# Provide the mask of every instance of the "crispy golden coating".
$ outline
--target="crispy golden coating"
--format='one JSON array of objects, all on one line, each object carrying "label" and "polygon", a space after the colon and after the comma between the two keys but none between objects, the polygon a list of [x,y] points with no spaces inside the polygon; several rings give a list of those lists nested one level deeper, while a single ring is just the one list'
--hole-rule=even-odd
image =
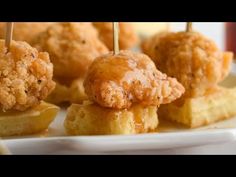
[{"label": "crispy golden coating", "polygon": [[91,23],[58,23],[51,26],[44,32],[40,34],[34,43],[37,48],[43,51],[47,51],[50,55],[51,60],[54,65],[54,76],[58,78],[62,77],[73,78],[83,77],[85,74],[89,65],[91,64],[95,57],[108,52],[108,50],[104,44],[98,39],[97,31],[92,25]]},{"label": "crispy golden coating", "polygon": [[[55,23],[43,22],[39,23],[33,22],[23,22],[18,22],[14,23],[13,39],[17,41],[25,41],[31,44],[32,42],[38,34],[46,30],[50,25],[54,24]],[[3,39],[5,38],[5,30],[6,30],[5,26],[6,24],[2,22],[0,24],[0,38]]]},{"label": "crispy golden coating", "polygon": [[5,110],[13,109],[22,111],[39,104],[39,102],[47,97],[55,87],[55,83],[52,81],[53,71],[53,66],[49,59],[48,53],[39,52],[34,48],[24,42],[20,42],[12,41],[9,53],[7,51],[4,40],[0,40],[0,109]]},{"label": "crispy golden coating", "polygon": [[[137,34],[136,34],[132,24],[130,23],[126,23],[122,22],[120,23],[119,24],[119,43],[120,49],[128,49],[134,46],[138,43],[138,38]],[[112,23],[106,22],[96,22],[92,24],[98,29],[100,39],[102,40],[109,49],[109,50],[113,50],[113,32]]]},{"label": "crispy golden coating", "polygon": [[85,90],[86,94],[88,95],[89,99],[99,104],[100,106],[119,109],[128,108],[134,103],[138,103],[147,106],[157,106],[161,104],[169,103],[181,96],[183,94],[184,90],[183,86],[179,83],[178,83],[176,79],[168,77],[160,72],[156,69],[155,65],[149,57],[145,55],[140,53],[136,53],[129,51],[120,51],[119,55],[113,55],[112,53],[96,58],[92,65],[90,67],[84,82]]},{"label": "crispy golden coating", "polygon": [[202,96],[206,94],[228,75],[230,69],[230,65],[232,60],[233,54],[229,52],[222,52],[219,50],[214,42],[197,32],[180,32],[176,33],[161,33],[149,39],[142,44],[143,51],[151,57],[154,61],[158,69],[163,72],[172,77],[175,77],[181,83],[182,83],[186,90],[185,97],[195,97]]}]

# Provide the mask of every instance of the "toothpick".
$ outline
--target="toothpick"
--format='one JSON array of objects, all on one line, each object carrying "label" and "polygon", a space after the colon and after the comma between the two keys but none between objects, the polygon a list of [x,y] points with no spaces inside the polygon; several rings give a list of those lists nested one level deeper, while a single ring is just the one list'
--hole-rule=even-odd
[{"label": "toothpick", "polygon": [[192,22],[187,22],[186,32],[191,32],[192,30]]},{"label": "toothpick", "polygon": [[10,47],[12,39],[13,29],[13,24],[15,23],[11,22],[7,22],[6,25],[6,35],[5,39],[6,37],[5,42],[5,46],[7,47],[7,51],[11,50],[10,49]]},{"label": "toothpick", "polygon": [[114,53],[116,56],[119,52],[119,23],[117,22],[113,22],[113,45]]}]

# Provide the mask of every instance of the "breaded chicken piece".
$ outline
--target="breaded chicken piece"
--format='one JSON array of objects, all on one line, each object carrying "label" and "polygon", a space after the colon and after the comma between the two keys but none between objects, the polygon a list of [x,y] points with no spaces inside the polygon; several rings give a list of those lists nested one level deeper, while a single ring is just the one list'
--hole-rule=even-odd
[{"label": "breaded chicken piece", "polygon": [[9,110],[18,110],[23,111],[40,103],[39,102],[47,97],[55,87],[55,83],[52,81],[53,73],[53,66],[49,59],[48,53],[39,52],[34,48],[24,42],[20,42],[12,41],[10,48],[10,52],[7,52],[7,48],[5,46],[5,41],[0,39],[0,109],[4,111]]},{"label": "breaded chicken piece", "polygon": [[159,70],[165,73],[169,76],[174,77],[185,87],[186,91],[183,98],[186,97],[190,98],[195,97],[204,96],[221,81],[228,75],[233,55],[231,52],[223,52],[219,50],[214,42],[201,34],[197,32],[179,32],[177,33],[162,33],[158,34],[147,40],[142,44],[142,48],[144,52],[152,58],[156,65]]},{"label": "breaded chicken piece", "polygon": [[[132,24],[130,23],[120,22],[119,25],[119,45],[120,49],[128,49],[135,46],[138,42],[138,38],[137,34],[136,34]],[[113,30],[112,23],[110,22],[94,22],[93,24],[97,29],[99,33],[99,37],[104,43],[108,48],[109,50],[113,50]]]},{"label": "breaded chicken piece", "polygon": [[57,78],[63,77],[64,78],[76,78],[84,76],[90,64],[91,64],[95,57],[108,52],[108,50],[104,44],[98,39],[98,35],[96,30],[91,23],[58,23],[51,26],[45,32],[41,33],[38,37],[34,42],[34,44],[39,50],[46,51],[49,53],[52,62],[54,66],[54,76]]},{"label": "breaded chicken piece", "polygon": [[130,108],[133,103],[137,103],[146,106],[159,106],[160,104],[164,104],[169,103],[180,97],[184,93],[184,89],[182,85],[178,83],[176,79],[168,77],[157,70],[154,63],[152,61],[148,56],[140,53],[136,53],[129,51],[120,51],[120,53],[116,55],[112,53],[98,57],[95,60],[89,68],[87,75],[84,82],[85,92],[88,95],[89,99],[97,103],[103,107],[119,109]]},{"label": "breaded chicken piece", "polygon": [[[38,34],[46,30],[50,25],[55,24],[51,22],[50,23],[48,22],[17,22],[15,23],[14,24],[13,39],[17,41],[25,41],[29,43],[30,44],[32,44],[32,42]],[[0,37],[1,39],[5,39],[6,27],[6,23],[1,22],[0,25]]]}]

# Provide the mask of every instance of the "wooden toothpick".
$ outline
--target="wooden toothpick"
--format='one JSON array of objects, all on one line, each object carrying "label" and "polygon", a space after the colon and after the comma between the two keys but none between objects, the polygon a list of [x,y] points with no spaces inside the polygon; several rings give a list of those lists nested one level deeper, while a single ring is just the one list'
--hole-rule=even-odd
[{"label": "wooden toothpick", "polygon": [[116,56],[119,52],[119,23],[117,22],[113,22],[113,45],[114,53]]},{"label": "wooden toothpick", "polygon": [[6,48],[7,46],[7,51],[11,50],[10,49],[10,47],[12,39],[13,29],[13,24],[15,23],[11,22],[7,22],[6,25],[6,31],[5,44]]},{"label": "wooden toothpick", "polygon": [[192,30],[192,22],[187,22],[186,32],[191,32]]}]

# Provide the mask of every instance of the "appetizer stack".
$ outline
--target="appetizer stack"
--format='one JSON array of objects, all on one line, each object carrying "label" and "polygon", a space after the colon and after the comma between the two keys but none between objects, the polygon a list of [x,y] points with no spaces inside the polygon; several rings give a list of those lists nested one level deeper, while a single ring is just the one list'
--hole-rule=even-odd
[{"label": "appetizer stack", "polygon": [[50,61],[48,53],[44,52],[38,52],[35,48],[31,47],[28,43],[19,41],[8,41],[10,46],[6,46],[5,40],[0,40],[0,107],[1,111],[0,116],[0,136],[5,136],[22,135],[36,133],[46,129],[53,120],[58,112],[59,108],[53,105],[42,102],[52,91],[55,87],[55,83],[52,79],[53,75],[53,66]]},{"label": "appetizer stack", "polygon": [[146,133],[155,131],[158,125],[157,108],[162,104],[167,104],[180,97],[184,91],[183,87],[176,79],[168,77],[164,74],[158,71],[150,58],[143,54],[125,50],[119,51],[118,25],[114,23],[113,27],[114,37],[113,45],[114,52],[96,58],[89,68],[84,81],[85,92],[88,96],[89,102],[87,102],[82,105],[73,104],[68,110],[68,114],[64,124],[66,129],[67,133],[74,135],[98,135],[121,134],[131,134]]},{"label": "appetizer stack", "polygon": [[221,120],[229,118],[236,115],[236,100],[235,102],[236,94],[235,89],[225,89],[217,85],[228,75],[230,68],[233,56],[232,52],[223,52],[219,50],[214,42],[196,31],[188,30],[185,32],[179,32],[175,33],[171,32],[166,32],[155,35],[143,42],[142,47],[143,51],[153,59],[158,69],[168,75],[176,78],[185,88],[185,94],[180,99],[173,103],[161,107],[159,113],[160,117],[171,120],[173,120],[186,125],[192,128],[209,124]]},{"label": "appetizer stack", "polygon": [[108,134],[125,134],[146,133],[150,131],[154,131],[158,126],[157,109],[159,105],[169,103],[180,97],[184,91],[183,87],[176,79],[168,77],[164,74],[158,71],[150,58],[144,54],[131,52],[132,51],[120,51],[118,55],[112,53],[96,58],[88,70],[88,73],[85,79],[84,86],[90,102],[83,105],[73,105],[69,108],[67,117],[65,121],[65,128],[69,134],[77,135]]}]

